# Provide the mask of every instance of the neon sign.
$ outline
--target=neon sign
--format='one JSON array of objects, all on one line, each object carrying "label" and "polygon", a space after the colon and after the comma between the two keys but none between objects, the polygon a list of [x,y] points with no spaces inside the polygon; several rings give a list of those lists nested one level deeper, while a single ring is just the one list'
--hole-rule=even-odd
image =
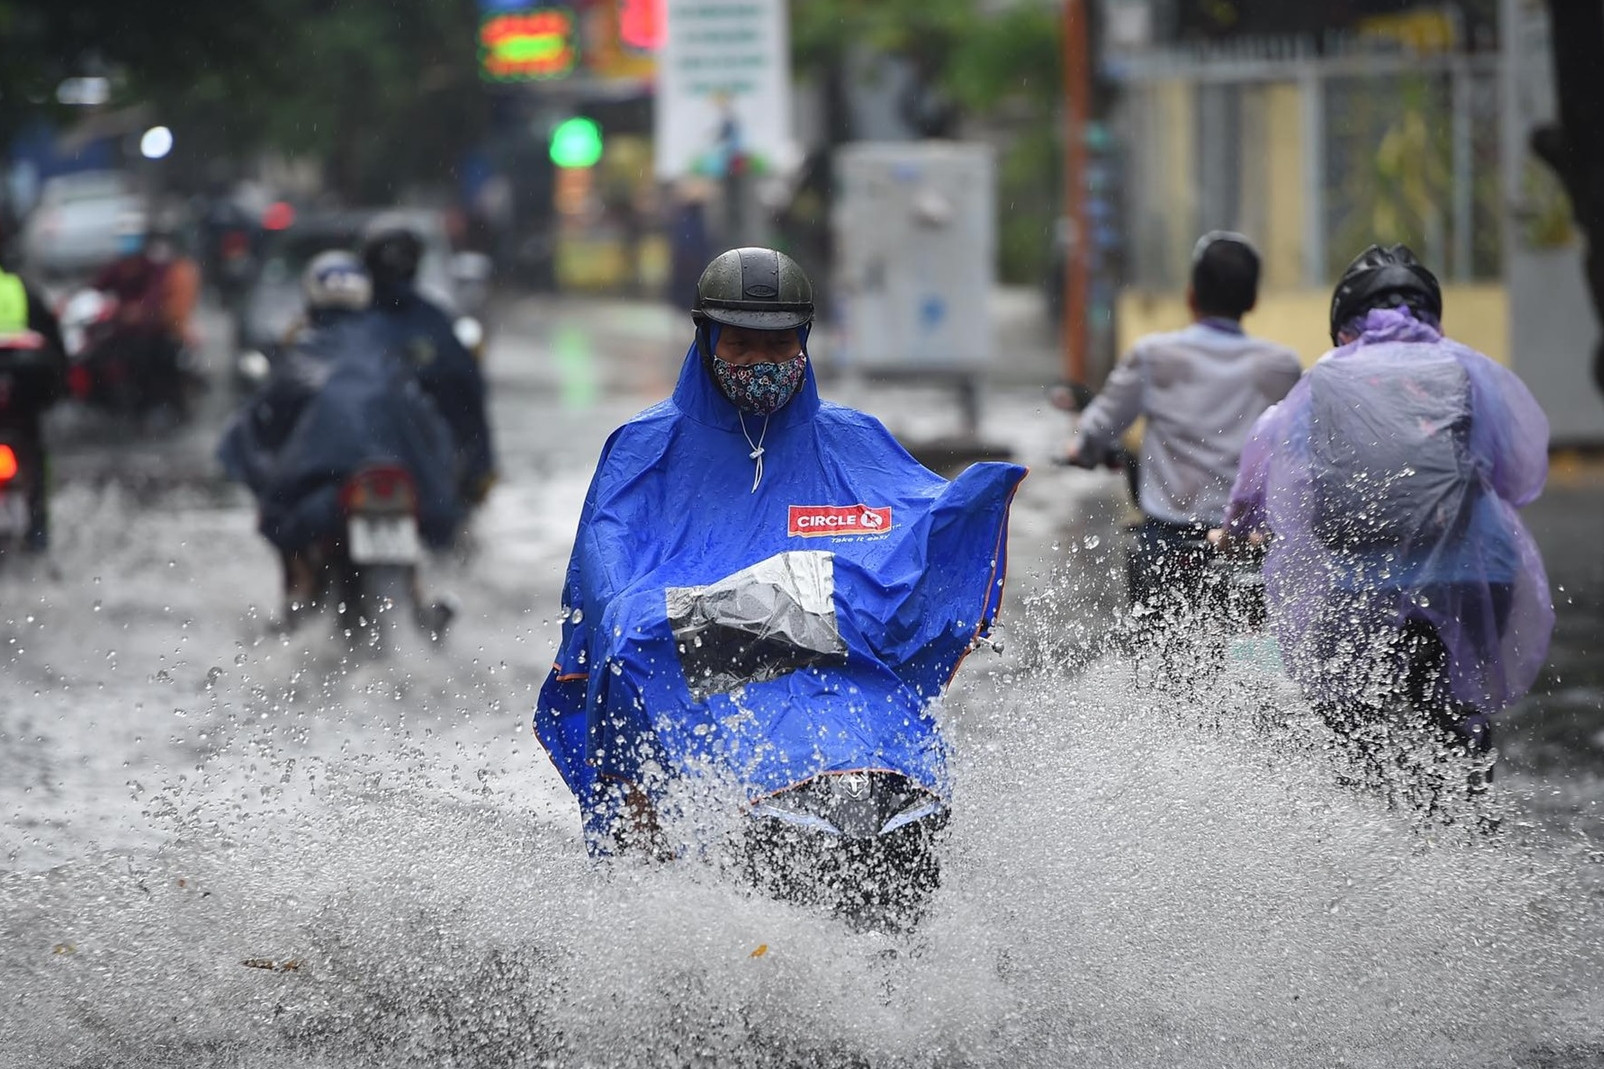
[{"label": "neon sign", "polygon": [[664,0],[618,0],[619,39],[625,47],[642,52],[654,52],[661,46],[664,15],[663,6]]},{"label": "neon sign", "polygon": [[544,8],[535,10],[490,15],[482,21],[479,32],[481,71],[485,78],[495,81],[543,80],[565,76],[573,70],[577,56],[576,29],[573,13],[565,8]]}]

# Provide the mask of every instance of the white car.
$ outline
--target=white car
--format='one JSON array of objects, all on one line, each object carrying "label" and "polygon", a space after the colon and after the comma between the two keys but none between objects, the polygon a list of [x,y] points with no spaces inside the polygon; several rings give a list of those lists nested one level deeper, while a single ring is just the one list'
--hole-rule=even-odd
[{"label": "white car", "polygon": [[145,204],[126,177],[117,171],[80,172],[53,177],[44,184],[39,201],[22,230],[23,253],[28,269],[44,274],[61,275],[91,271],[117,257],[122,235],[143,232],[146,220]]}]

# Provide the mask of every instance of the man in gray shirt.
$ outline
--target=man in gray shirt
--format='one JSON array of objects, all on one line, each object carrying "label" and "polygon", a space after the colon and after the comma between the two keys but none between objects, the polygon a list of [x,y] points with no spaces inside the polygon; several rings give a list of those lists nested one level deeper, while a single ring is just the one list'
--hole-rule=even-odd
[{"label": "man in gray shirt", "polygon": [[1145,417],[1138,481],[1138,504],[1144,517],[1126,566],[1130,601],[1166,615],[1193,600],[1202,571],[1207,531],[1221,522],[1244,444],[1258,416],[1286,395],[1302,374],[1298,359],[1290,349],[1246,336],[1239,320],[1255,305],[1261,261],[1251,243],[1239,233],[1216,231],[1204,235],[1195,246],[1187,301],[1195,322],[1181,330],[1144,336],[1118,364],[1093,402],[1083,412],[1067,461],[1089,467],[1117,445],[1119,437],[1138,417]]}]

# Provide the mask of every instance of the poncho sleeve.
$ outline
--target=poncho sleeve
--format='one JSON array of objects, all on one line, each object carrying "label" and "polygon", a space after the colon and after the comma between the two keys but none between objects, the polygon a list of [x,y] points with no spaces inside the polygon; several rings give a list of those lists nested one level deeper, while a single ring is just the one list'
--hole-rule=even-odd
[{"label": "poncho sleeve", "polygon": [[1538,497],[1546,481],[1548,464],[1549,422],[1528,388],[1513,372],[1479,353],[1459,348],[1456,352],[1471,382],[1472,416],[1469,445],[1474,458],[1483,467],[1492,489],[1499,497],[1521,508]]},{"label": "poncho sleeve", "polygon": [[1267,503],[1271,459],[1277,450],[1286,448],[1290,427],[1296,412],[1307,403],[1308,386],[1301,380],[1283,400],[1267,409],[1256,421],[1243,450],[1225,514],[1224,525],[1234,536],[1268,528]]},{"label": "poncho sleeve", "polygon": [[1141,413],[1144,386],[1146,377],[1144,351],[1140,345],[1120,360],[1091,404],[1081,416],[1078,427],[1079,441],[1101,448],[1110,447]]},{"label": "poncho sleeve", "polygon": [[617,431],[607,441],[586,494],[563,587],[561,610],[561,635],[555,659],[539,695],[534,717],[534,729],[569,789],[580,795],[594,780],[594,772],[588,765],[586,755],[586,707],[589,684],[587,657],[591,631],[596,622],[594,612],[587,613],[583,576],[585,545],[596,510],[597,498],[613,445],[618,435]]}]

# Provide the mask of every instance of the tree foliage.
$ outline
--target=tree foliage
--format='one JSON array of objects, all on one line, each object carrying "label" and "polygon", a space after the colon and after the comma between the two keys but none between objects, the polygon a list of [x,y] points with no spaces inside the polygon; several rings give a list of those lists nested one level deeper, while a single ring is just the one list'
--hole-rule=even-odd
[{"label": "tree foliage", "polygon": [[484,129],[490,100],[477,78],[475,0],[235,0],[208,4],[187,0],[0,0],[0,137],[13,130],[23,116],[49,105],[62,77],[90,72],[119,75],[119,99],[146,102],[180,135],[180,145],[200,145],[214,158],[270,147],[326,160],[328,182],[351,199],[379,197],[409,183],[446,180],[451,166]]},{"label": "tree foliage", "polygon": [[[1049,255],[1053,218],[1058,214],[1062,83],[1060,6],[1037,0],[794,0],[792,7],[793,52],[798,71],[822,80],[843,112],[841,79],[851,79],[855,58],[884,55],[902,61],[914,79],[900,102],[907,123],[925,136],[985,136],[999,146],[998,188],[1000,267],[1004,278],[1020,282],[1039,279]],[[854,137],[849,115],[828,122],[834,141]]]},{"label": "tree foliage", "polygon": [[1058,99],[1060,80],[1060,33],[1056,6],[1037,0],[1003,4],[974,0],[801,0],[792,5],[793,51],[800,70],[813,73],[841,65],[853,50],[905,59],[926,88],[940,93],[962,114],[981,115],[1012,99],[1049,107]]}]

